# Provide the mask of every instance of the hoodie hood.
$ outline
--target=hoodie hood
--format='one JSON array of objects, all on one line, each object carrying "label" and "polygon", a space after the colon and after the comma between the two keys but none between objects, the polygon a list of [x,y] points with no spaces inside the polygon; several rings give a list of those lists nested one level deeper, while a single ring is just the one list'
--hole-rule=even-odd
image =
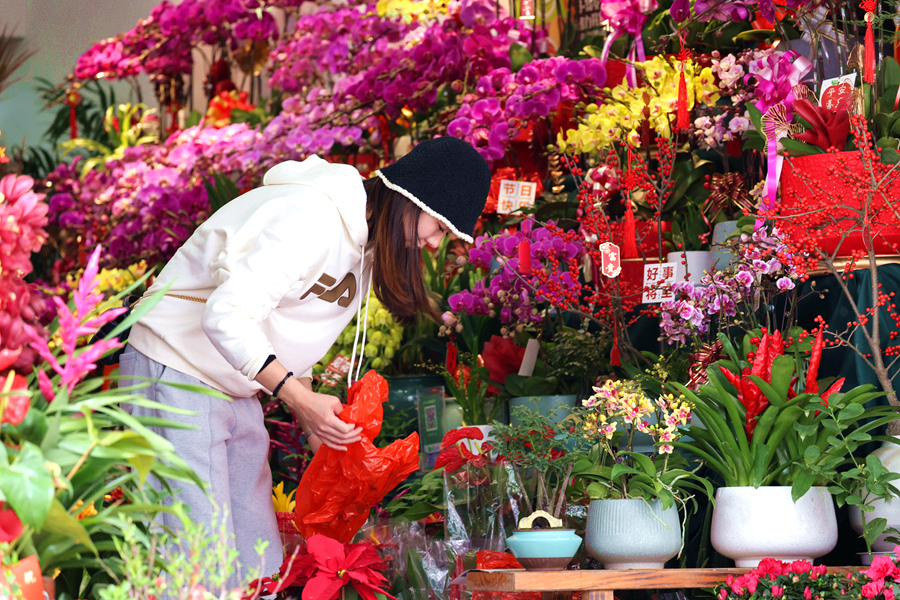
[{"label": "hoodie hood", "polygon": [[303,161],[285,161],[273,167],[264,175],[263,182],[264,186],[291,185],[300,185],[312,187],[329,197],[338,210],[351,239],[359,246],[365,246],[368,240],[368,227],[365,217],[366,194],[363,185],[363,179],[356,168],[350,165],[329,163],[314,154]]}]

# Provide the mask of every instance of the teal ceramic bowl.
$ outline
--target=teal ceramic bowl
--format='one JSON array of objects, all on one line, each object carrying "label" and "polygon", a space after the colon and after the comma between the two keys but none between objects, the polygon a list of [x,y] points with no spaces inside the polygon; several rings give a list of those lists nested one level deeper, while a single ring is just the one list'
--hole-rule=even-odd
[{"label": "teal ceramic bowl", "polygon": [[508,547],[520,564],[528,570],[560,570],[566,567],[580,547],[582,540],[572,529],[544,529],[542,530],[517,530],[507,540]]}]

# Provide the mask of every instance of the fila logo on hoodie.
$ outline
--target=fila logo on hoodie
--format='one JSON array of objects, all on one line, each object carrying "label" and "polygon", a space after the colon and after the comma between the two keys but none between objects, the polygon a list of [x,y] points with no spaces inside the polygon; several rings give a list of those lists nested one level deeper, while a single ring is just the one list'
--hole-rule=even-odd
[{"label": "fila logo on hoodie", "polygon": [[353,272],[348,272],[338,285],[334,286],[337,281],[335,278],[327,274],[323,274],[319,279],[300,299],[305,299],[308,295],[313,294],[330,303],[337,302],[338,306],[345,308],[349,306],[355,297],[357,288],[356,278]]}]

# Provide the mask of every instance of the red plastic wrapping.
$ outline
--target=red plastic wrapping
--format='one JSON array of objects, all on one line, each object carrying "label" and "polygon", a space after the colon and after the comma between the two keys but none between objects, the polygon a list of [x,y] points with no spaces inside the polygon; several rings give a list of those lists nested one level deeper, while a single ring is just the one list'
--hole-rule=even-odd
[{"label": "red plastic wrapping", "polygon": [[[479,551],[476,556],[476,569],[521,569],[523,568],[511,553],[494,551]],[[473,591],[472,600],[541,600],[542,596],[542,592],[505,592],[483,591]]]},{"label": "red plastic wrapping", "polygon": [[385,448],[376,448],[372,442],[380,432],[383,416],[382,404],[388,400],[388,383],[374,371],[370,371],[351,387],[348,393],[348,405],[340,415],[342,421],[362,426],[362,440],[347,447],[347,451],[337,451],[322,445],[304,473],[297,491],[295,509],[297,524],[303,537],[308,539],[315,534],[321,534],[347,544],[364,524],[372,507],[383,499],[385,495],[418,468],[419,439],[417,432],[402,440],[396,440]]}]

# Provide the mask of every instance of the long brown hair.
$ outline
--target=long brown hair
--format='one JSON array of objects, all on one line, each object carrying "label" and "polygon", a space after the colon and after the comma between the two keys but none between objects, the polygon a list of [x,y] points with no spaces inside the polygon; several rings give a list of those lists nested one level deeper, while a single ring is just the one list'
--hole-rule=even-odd
[{"label": "long brown hair", "polygon": [[378,176],[364,180],[364,188],[367,194],[367,219],[369,234],[367,250],[372,256],[372,268],[373,288],[378,299],[400,324],[406,326],[415,325],[420,312],[438,321],[438,316],[429,302],[424,283],[421,251],[418,247],[418,224],[421,208],[401,194],[389,189]]}]

